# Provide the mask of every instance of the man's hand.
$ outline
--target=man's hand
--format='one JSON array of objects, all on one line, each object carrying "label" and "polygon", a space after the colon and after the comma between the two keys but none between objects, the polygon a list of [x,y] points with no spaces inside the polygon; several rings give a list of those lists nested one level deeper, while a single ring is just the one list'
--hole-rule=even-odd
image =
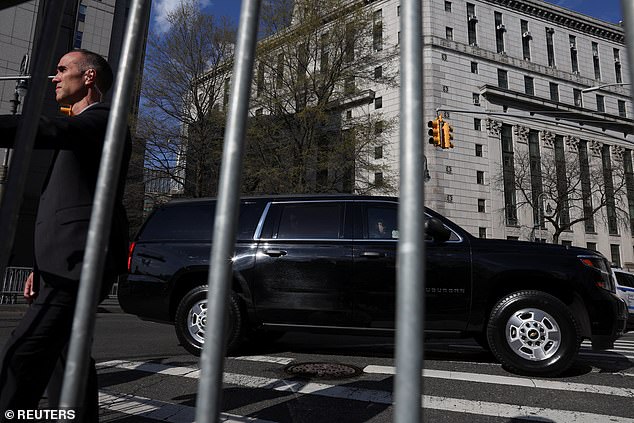
[{"label": "man's hand", "polygon": [[35,286],[34,285],[34,276],[32,271],[27,278],[24,288],[24,291],[23,295],[29,305],[30,304],[34,301],[38,294],[38,293]]}]

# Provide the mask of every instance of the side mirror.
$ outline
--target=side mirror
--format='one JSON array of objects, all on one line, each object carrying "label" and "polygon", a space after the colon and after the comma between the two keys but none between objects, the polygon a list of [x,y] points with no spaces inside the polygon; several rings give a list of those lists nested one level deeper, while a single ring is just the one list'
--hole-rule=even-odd
[{"label": "side mirror", "polygon": [[450,239],[451,231],[438,219],[434,217],[431,217],[425,220],[425,230],[427,237],[431,236],[436,242],[445,242]]}]

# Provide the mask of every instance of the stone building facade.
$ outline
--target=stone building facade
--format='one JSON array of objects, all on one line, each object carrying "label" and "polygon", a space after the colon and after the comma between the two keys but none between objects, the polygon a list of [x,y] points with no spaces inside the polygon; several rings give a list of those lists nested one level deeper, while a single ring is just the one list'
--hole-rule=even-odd
[{"label": "stone building facade", "polygon": [[[528,204],[511,181],[517,178],[519,159],[530,154],[533,166],[545,173],[547,159],[556,157],[559,163],[566,159],[584,169],[569,170],[580,175],[576,182],[588,186],[588,179],[603,181],[603,187],[575,203],[570,199],[570,222],[587,207],[600,204],[599,194],[607,196],[607,204],[591,219],[577,223],[560,234],[559,243],[596,249],[614,262],[625,267],[634,267],[633,223],[629,211],[634,209],[634,178],[632,174],[633,126],[628,67],[623,28],[619,25],[605,22],[538,0],[433,0],[423,2],[424,64],[424,121],[432,120],[439,113],[452,125],[455,148],[442,150],[423,142],[431,179],[426,185],[426,204],[470,231],[475,236],[552,242],[553,227],[545,219],[558,203],[545,194],[547,182],[555,176],[542,173],[540,183],[533,172]],[[381,31],[385,42],[399,42],[399,0],[376,1],[370,5],[381,18]],[[381,113],[398,114],[399,90],[370,86],[380,100]],[[389,161],[394,173],[398,173],[398,129],[393,133],[384,157],[375,159]]]}]

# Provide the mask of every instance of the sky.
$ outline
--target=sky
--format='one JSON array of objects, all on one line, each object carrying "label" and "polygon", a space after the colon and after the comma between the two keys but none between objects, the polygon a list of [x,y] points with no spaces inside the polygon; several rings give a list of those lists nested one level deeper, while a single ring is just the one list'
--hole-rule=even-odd
[{"label": "sky", "polygon": [[[620,0],[545,0],[546,2],[582,13],[586,15],[612,23],[618,23],[622,18],[620,4]],[[240,0],[199,0],[201,6],[206,12],[216,16],[227,16],[234,20],[237,25],[241,2]],[[152,7],[152,27],[159,32],[167,30],[165,15],[178,4],[181,0],[154,0]]]}]

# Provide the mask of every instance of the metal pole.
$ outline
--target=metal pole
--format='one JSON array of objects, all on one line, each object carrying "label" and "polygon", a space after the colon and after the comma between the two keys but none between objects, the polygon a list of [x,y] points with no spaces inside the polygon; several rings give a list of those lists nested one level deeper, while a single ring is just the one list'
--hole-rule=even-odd
[{"label": "metal pole", "polygon": [[423,123],[422,9],[420,0],[402,0],[401,24],[402,44],[401,48],[400,125],[400,185],[399,226],[402,230],[398,245],[397,264],[397,295],[396,370],[394,394],[395,402],[395,423],[420,423],[422,418],[422,386],[424,297],[425,279],[424,264],[425,256],[424,233],[424,177],[421,164],[424,160]]},{"label": "metal pole", "polygon": [[52,7],[48,7],[47,18],[44,22],[42,30],[42,42],[38,44],[35,60],[32,81],[28,97],[25,101],[22,117],[19,122],[17,130],[15,146],[12,156],[12,164],[9,170],[6,187],[4,192],[0,209],[0,256],[0,275],[4,275],[9,259],[13,245],[19,212],[26,184],[27,176],[36,134],[44,100],[45,93],[48,89],[48,75],[53,63],[54,47],[57,42],[59,29],[61,26],[66,0],[61,0]]},{"label": "metal pole", "polygon": [[136,76],[138,72],[147,17],[150,0],[134,0],[132,4],[115,85],[112,106],[107,127],[93,205],[72,330],[72,334],[66,366],[60,404],[62,408],[76,409],[83,401],[92,338],[105,258],[103,252],[106,248],[109,237],[112,214],[127,131],[127,117],[131,102]]},{"label": "metal pole", "polygon": [[231,257],[235,249],[235,241],[238,218],[240,181],[250,93],[257,37],[260,0],[244,0],[241,9],[230,99],[227,115],[227,130],[225,134],[222,162],[214,226],[207,299],[207,323],[200,363],[201,371],[196,408],[196,423],[209,423],[218,421],[220,410],[220,399],[222,388],[222,377],[224,354],[224,326],[232,272]]}]

